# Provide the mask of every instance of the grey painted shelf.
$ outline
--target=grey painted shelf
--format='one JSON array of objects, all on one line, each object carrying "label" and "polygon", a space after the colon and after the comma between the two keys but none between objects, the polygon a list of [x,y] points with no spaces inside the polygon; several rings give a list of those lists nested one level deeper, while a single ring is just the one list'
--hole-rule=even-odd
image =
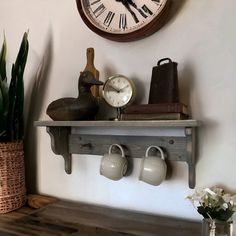
[{"label": "grey painted shelf", "polygon": [[[182,161],[188,163],[189,177],[189,187],[194,189],[195,185],[196,141],[196,128],[200,126],[202,122],[195,120],[162,120],[158,121],[35,121],[35,126],[40,126],[47,127],[47,131],[51,138],[51,147],[54,153],[58,155],[62,155],[65,161],[65,170],[67,174],[71,174],[72,167],[71,158],[71,154],[79,154],[102,155],[107,152],[110,145],[116,143],[117,143],[123,146],[127,157],[141,158],[143,157],[148,146],[155,145],[162,147],[165,152],[168,161]],[[173,134],[169,136],[163,135],[163,128],[164,129],[181,129],[185,133],[181,136]],[[115,132],[108,134],[104,131],[111,129],[121,129],[121,132]],[[128,134],[123,131],[130,129],[131,128],[137,132],[134,134]],[[99,129],[99,133],[91,134],[92,133],[85,130]],[[147,134],[143,135],[143,131],[147,129],[154,131],[155,135],[151,132]],[[159,134],[158,129],[162,130]]]}]

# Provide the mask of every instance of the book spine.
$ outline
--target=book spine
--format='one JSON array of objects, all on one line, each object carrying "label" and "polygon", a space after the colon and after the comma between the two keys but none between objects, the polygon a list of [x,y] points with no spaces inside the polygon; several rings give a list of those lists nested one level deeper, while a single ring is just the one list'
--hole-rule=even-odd
[{"label": "book spine", "polygon": [[175,104],[161,104],[139,105],[134,105],[126,108],[123,113],[126,114],[137,114],[142,113],[146,114],[161,113],[179,113],[188,114],[187,106],[183,104],[177,103],[173,103]]},{"label": "book spine", "polygon": [[162,113],[158,114],[121,114],[121,120],[177,120],[188,119],[189,117],[189,116],[182,113]]}]

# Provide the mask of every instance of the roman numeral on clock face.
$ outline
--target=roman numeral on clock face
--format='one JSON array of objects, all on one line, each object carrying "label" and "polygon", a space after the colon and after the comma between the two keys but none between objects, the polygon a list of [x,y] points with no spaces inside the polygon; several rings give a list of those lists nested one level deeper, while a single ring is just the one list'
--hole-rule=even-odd
[{"label": "roman numeral on clock face", "polygon": [[161,7],[163,4],[164,3],[160,0],[153,0],[151,1],[159,7]]},{"label": "roman numeral on clock face", "polygon": [[126,14],[120,14],[119,27],[120,29],[124,30],[127,26],[127,21]]},{"label": "roman numeral on clock face", "polygon": [[93,11],[95,12],[93,12],[96,17],[99,17],[106,9],[107,8],[103,5],[105,4],[101,4]]},{"label": "roman numeral on clock face", "polygon": [[94,0],[96,1],[92,1],[90,4],[91,6],[95,4],[100,2],[102,0]]},{"label": "roman numeral on clock face", "polygon": [[111,11],[109,11],[104,21],[104,25],[108,26],[109,27],[115,15],[115,13]]},{"label": "roman numeral on clock face", "polygon": [[160,0],[152,0],[152,2],[157,3],[155,4],[160,4]]},{"label": "roman numeral on clock face", "polygon": [[145,4],[142,6],[142,10],[146,13],[150,15],[153,15],[153,13]]}]

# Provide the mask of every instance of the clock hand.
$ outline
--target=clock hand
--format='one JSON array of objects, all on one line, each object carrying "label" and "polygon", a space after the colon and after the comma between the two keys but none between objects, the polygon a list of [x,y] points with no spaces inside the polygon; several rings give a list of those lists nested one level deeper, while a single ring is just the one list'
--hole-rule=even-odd
[{"label": "clock hand", "polygon": [[116,88],[113,86],[109,84],[108,87],[109,85],[109,89],[110,88],[118,93],[120,92],[120,89]]},{"label": "clock hand", "polygon": [[127,85],[125,86],[119,90],[120,92],[124,90],[125,88],[129,86],[130,85]]},{"label": "clock hand", "polygon": [[132,1],[134,0],[127,0],[128,3],[132,6],[145,18],[147,18],[147,15],[141,10],[143,9],[138,8],[137,5]]},{"label": "clock hand", "polygon": [[132,4],[128,1],[130,0],[116,0],[114,1],[121,2],[130,13],[132,16],[135,22],[135,23],[139,23],[139,21],[136,15],[132,10],[133,9],[131,9],[129,4]]}]

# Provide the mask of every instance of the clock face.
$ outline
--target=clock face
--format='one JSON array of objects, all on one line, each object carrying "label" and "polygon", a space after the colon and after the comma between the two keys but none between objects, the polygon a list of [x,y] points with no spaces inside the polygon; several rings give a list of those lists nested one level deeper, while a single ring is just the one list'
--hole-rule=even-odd
[{"label": "clock face", "polygon": [[152,33],[159,28],[164,16],[169,2],[169,0],[77,0],[78,9],[82,18],[89,28],[95,32],[102,36],[113,40],[122,41],[129,41],[141,38],[146,36]]},{"label": "clock face", "polygon": [[116,75],[111,77],[104,83],[103,90],[103,96],[106,102],[113,107],[123,107],[130,103],[134,100],[135,96],[135,87],[132,81],[125,77],[125,76],[120,75]]}]

